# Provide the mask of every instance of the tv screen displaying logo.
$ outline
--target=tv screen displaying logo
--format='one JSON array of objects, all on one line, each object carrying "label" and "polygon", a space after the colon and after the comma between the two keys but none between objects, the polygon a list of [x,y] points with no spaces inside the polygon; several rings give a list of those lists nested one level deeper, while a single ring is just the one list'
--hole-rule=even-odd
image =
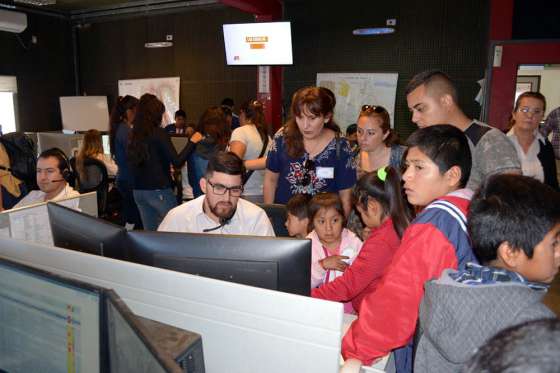
[{"label": "tv screen displaying logo", "polygon": [[266,23],[235,24],[223,24],[225,46],[227,65],[289,65],[293,63],[292,53],[291,32],[290,22],[272,22]]}]

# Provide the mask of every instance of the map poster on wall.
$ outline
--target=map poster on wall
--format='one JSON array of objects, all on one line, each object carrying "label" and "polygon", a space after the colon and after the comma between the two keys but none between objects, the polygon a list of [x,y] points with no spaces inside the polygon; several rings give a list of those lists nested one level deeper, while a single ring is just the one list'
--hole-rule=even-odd
[{"label": "map poster on wall", "polygon": [[179,99],[180,79],[179,77],[171,77],[167,78],[132,79],[128,80],[118,80],[118,86],[119,96],[131,95],[139,99],[144,93],[149,93],[153,94],[161,100],[165,106],[166,111],[163,116],[162,121],[163,126],[174,122],[174,113],[179,109],[180,105]]},{"label": "map poster on wall", "polygon": [[391,127],[394,127],[394,113],[397,83],[398,77],[398,73],[317,73],[317,86],[328,88],[332,90],[336,97],[335,120],[344,132],[347,126],[351,124],[356,123],[358,115],[363,105],[376,105],[383,106],[389,113],[391,120]]}]

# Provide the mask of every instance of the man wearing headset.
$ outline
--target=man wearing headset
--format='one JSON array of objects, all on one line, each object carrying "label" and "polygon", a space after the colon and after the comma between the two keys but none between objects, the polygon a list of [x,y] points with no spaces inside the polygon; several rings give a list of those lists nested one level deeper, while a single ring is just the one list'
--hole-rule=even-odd
[{"label": "man wearing headset", "polygon": [[70,186],[67,181],[71,174],[69,163],[64,153],[59,148],[54,148],[43,151],[38,158],[36,172],[36,179],[40,190],[33,190],[28,194],[18,203],[13,207],[16,208],[48,201],[55,201],[79,196],[79,193]]},{"label": "man wearing headset", "polygon": [[244,172],[243,161],[235,154],[231,152],[219,152],[209,159],[205,176],[200,181],[200,187],[204,194],[195,199],[170,210],[158,228],[159,231],[199,233],[229,234],[267,236],[274,236],[274,230],[264,210],[258,206],[240,197],[243,191],[243,176]]}]

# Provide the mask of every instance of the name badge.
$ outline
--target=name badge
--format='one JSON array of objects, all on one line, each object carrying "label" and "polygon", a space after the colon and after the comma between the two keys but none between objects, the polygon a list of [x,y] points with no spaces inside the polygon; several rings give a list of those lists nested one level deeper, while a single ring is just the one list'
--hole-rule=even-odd
[{"label": "name badge", "polygon": [[316,175],[318,178],[325,179],[333,179],[334,177],[334,168],[332,167],[317,167],[316,170]]}]

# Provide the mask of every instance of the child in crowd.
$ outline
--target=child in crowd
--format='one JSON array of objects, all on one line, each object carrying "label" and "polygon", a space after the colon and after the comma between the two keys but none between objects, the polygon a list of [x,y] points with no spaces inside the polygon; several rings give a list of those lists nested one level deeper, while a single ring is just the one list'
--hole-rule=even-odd
[{"label": "child in crowd", "polygon": [[393,167],[384,167],[375,172],[368,173],[361,177],[353,190],[355,206],[366,226],[373,231],[364,243],[357,257],[341,276],[332,281],[312,290],[312,297],[335,301],[352,302],[353,308],[359,313],[360,303],[365,295],[375,291],[386,268],[390,264],[394,254],[399,246],[401,238],[411,219],[411,215],[402,195],[400,175]]},{"label": "child in crowd", "polygon": [[414,364],[414,372],[459,372],[470,359],[477,349],[496,333],[505,328],[527,321],[555,315],[541,302],[560,265],[560,194],[548,186],[530,177],[502,174],[489,178],[481,187],[470,206],[468,218],[468,228],[475,253],[484,265],[468,264],[464,270],[445,270],[440,278],[426,283],[424,297],[420,309],[420,336]]},{"label": "child in crowd", "polygon": [[[313,231],[306,237],[311,239],[312,243],[311,289],[333,280],[337,277],[340,276],[357,255],[362,245],[362,241],[352,232],[344,227],[345,223],[343,205],[338,195],[334,193],[319,193],[312,198],[308,206]],[[351,312],[353,307],[349,304],[345,307],[345,311]]]},{"label": "child in crowd", "polygon": [[311,198],[311,196],[307,194],[297,194],[291,197],[286,206],[287,216],[285,224],[289,234],[292,237],[303,239],[309,234],[309,227],[308,204]]},{"label": "child in crowd", "polygon": [[468,189],[463,189],[470,175],[471,155],[468,142],[462,131],[450,125],[436,125],[417,130],[407,139],[408,148],[405,154],[404,188],[409,204],[424,208],[405,231],[400,245],[375,292],[367,294],[361,302],[359,317],[351,326],[343,340],[342,351],[347,367],[355,367],[362,363],[366,365],[398,348],[395,352],[395,363],[397,372],[410,372],[412,368],[412,351],[411,338],[415,332],[419,306],[424,292],[424,283],[428,280],[439,277],[445,268],[464,268],[467,262],[476,262],[466,229],[466,215],[472,192]]}]

